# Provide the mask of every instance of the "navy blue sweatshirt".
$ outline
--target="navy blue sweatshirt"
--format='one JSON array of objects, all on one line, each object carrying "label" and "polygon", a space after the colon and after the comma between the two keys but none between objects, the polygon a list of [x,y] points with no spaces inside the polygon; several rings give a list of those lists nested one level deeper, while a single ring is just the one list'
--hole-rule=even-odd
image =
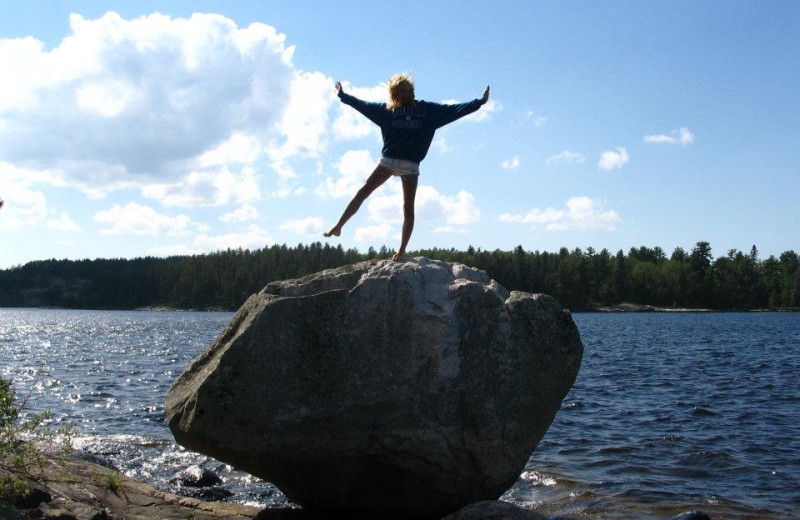
[{"label": "navy blue sweatshirt", "polygon": [[384,145],[381,154],[386,157],[411,161],[420,163],[427,154],[436,130],[443,126],[478,110],[483,103],[481,99],[476,99],[467,103],[449,105],[423,101],[415,101],[413,105],[389,109],[385,103],[367,102],[345,93],[340,90],[339,97],[342,102],[353,107],[381,128]]}]

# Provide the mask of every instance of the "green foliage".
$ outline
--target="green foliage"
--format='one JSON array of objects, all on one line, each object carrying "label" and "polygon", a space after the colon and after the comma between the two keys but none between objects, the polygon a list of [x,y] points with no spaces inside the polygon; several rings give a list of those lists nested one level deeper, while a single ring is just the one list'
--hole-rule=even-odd
[{"label": "green foliage", "polygon": [[[72,428],[68,427],[57,430],[53,430],[45,426],[51,415],[46,411],[29,418],[21,419],[21,413],[25,406],[25,400],[18,406],[16,402],[16,393],[9,380],[0,378],[0,471],[0,499],[10,499],[27,495],[30,491],[29,482],[44,466],[48,456],[54,452],[65,452],[71,449]],[[46,450],[42,450],[39,446],[44,446]]]},{"label": "green foliage", "polygon": [[[485,270],[508,289],[552,294],[570,309],[626,302],[671,307],[726,309],[789,308],[800,306],[800,258],[793,250],[761,261],[754,245],[747,253],[734,250],[714,260],[710,243],[701,240],[689,252],[677,247],[669,257],[661,247],[639,247],[613,254],[607,250],[561,248],[558,252],[525,251],[520,245],[511,251],[487,251],[470,247],[465,251],[439,248],[415,251],[408,255],[459,262]],[[171,308],[235,310],[251,295],[272,281],[303,276],[318,271],[369,259],[390,257],[395,251],[383,247],[362,253],[317,242],[293,247],[276,245],[258,250],[228,250],[204,255],[155,258],[68,261],[56,260],[32,262],[20,267],[0,271],[0,307],[37,306],[95,309],[128,309],[163,306]]]},{"label": "green foliage", "polygon": [[123,484],[123,477],[119,471],[108,471],[105,476],[108,489],[115,493],[116,493],[122,488]]}]

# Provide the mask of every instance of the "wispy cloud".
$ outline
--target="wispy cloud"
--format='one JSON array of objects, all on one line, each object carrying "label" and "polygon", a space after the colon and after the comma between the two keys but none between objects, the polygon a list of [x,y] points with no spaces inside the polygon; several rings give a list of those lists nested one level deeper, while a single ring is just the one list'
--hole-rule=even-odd
[{"label": "wispy cloud", "polygon": [[687,145],[693,143],[695,136],[685,127],[673,130],[668,134],[661,134],[645,136],[643,140],[648,143],[655,144],[676,144]]},{"label": "wispy cloud", "polygon": [[439,234],[437,233],[457,234],[464,235],[468,233],[467,229],[463,228],[459,228],[452,226],[441,226],[434,228],[433,232]]},{"label": "wispy cloud", "polygon": [[546,123],[547,119],[546,117],[535,113],[533,110],[529,110],[525,115],[533,122],[535,126],[540,127]]},{"label": "wispy cloud", "polygon": [[525,214],[503,214],[499,216],[498,221],[506,223],[524,223],[536,226],[543,225],[549,230],[561,231],[576,229],[582,230],[595,229],[613,230],[616,224],[620,222],[619,214],[613,210],[605,210],[602,202],[583,196],[570,198],[566,202],[564,208],[560,209],[549,207],[544,209],[536,208]]},{"label": "wispy cloud", "polygon": [[573,152],[565,149],[560,153],[549,157],[546,162],[547,165],[570,164],[577,164],[584,163],[586,160],[585,156],[581,153],[577,152]]},{"label": "wispy cloud", "polygon": [[624,147],[618,147],[615,151],[613,150],[603,152],[597,166],[603,170],[608,171],[615,169],[619,169],[629,161],[629,155]]},{"label": "wispy cloud", "polygon": [[77,224],[70,218],[68,214],[63,213],[56,219],[52,219],[47,222],[47,227],[53,230],[63,232],[81,232],[81,227]]},{"label": "wispy cloud", "polygon": [[507,169],[518,169],[520,165],[520,161],[519,156],[514,156],[514,157],[510,159],[504,160],[502,164],[502,168]]}]

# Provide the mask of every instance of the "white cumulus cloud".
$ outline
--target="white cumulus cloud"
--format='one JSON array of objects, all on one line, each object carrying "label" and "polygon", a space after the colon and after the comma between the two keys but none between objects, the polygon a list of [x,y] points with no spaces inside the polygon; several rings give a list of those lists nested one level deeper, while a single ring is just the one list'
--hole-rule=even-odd
[{"label": "white cumulus cloud", "polygon": [[629,161],[629,155],[624,147],[618,147],[617,149],[603,152],[597,166],[603,170],[607,171],[620,168]]},{"label": "white cumulus cloud", "polygon": [[259,138],[253,135],[248,135],[242,132],[237,131],[232,133],[230,137],[215,148],[207,151],[198,157],[197,163],[200,168],[216,167],[237,164],[251,164],[264,154],[263,144],[260,142]]},{"label": "white cumulus cloud", "polygon": [[[340,102],[337,97],[336,103],[339,107],[337,115],[333,123],[333,132],[336,139],[345,140],[362,138],[370,135],[374,136],[376,140],[380,138],[380,132],[377,126],[353,108]],[[383,83],[377,86],[364,88],[356,88],[344,81],[343,90],[347,93],[365,101],[378,102],[387,102],[389,97],[387,85]],[[333,90],[333,84],[330,84],[330,89]]]},{"label": "white cumulus cloud", "polygon": [[687,145],[694,142],[694,135],[685,127],[673,130],[668,134],[660,134],[645,136],[643,140],[648,143],[655,144],[676,144]]},{"label": "white cumulus cloud", "polygon": [[94,220],[102,224],[108,224],[112,227],[100,231],[103,234],[166,235],[180,235],[189,233],[192,221],[187,215],[178,215],[173,217],[161,214],[149,206],[142,205],[131,201],[123,207],[115,203],[110,209],[97,212],[94,216]]},{"label": "white cumulus cloud", "polygon": [[536,208],[525,214],[503,214],[499,216],[498,221],[508,223],[526,223],[534,226],[543,225],[549,230],[567,230],[576,229],[583,230],[596,229],[613,230],[621,218],[615,210],[607,210],[603,207],[603,203],[585,196],[580,196],[567,199],[564,208],[560,209],[549,207],[545,209]]},{"label": "white cumulus cloud", "polygon": [[313,236],[317,237],[322,234],[324,224],[322,218],[316,217],[307,217],[302,219],[286,222],[280,225],[280,230],[287,230],[299,235],[308,236]]},{"label": "white cumulus cloud", "polygon": [[436,136],[436,137],[432,143],[432,147],[438,150],[442,154],[449,152],[452,149],[448,145],[445,138],[440,136]]},{"label": "white cumulus cloud", "polygon": [[[128,20],[111,11],[96,19],[70,16],[71,33],[50,50],[33,37],[0,40],[0,70],[4,71],[0,87],[0,160],[39,171],[47,171],[60,182],[80,188],[95,199],[118,188],[179,184],[257,160],[268,149],[281,151],[283,159],[293,154],[312,154],[324,146],[323,127],[328,113],[325,98],[317,96],[300,105],[298,96],[320,92],[321,75],[296,72],[291,62],[293,47],[286,45],[285,37],[270,26],[258,22],[241,28],[228,18],[214,14],[195,14],[188,18],[174,18],[157,13]],[[213,193],[222,187],[206,180],[202,189],[205,196],[182,198],[169,190],[149,190],[149,196],[163,196],[166,204],[183,205],[219,203],[230,195]],[[319,109],[318,118],[309,114]]]},{"label": "white cumulus cloud", "polygon": [[247,203],[259,200],[261,195],[258,176],[253,168],[244,166],[239,173],[232,172],[225,167],[215,171],[192,171],[187,173],[182,180],[169,183],[154,183],[143,185],[141,189],[143,196],[161,201],[166,206],[189,207]]},{"label": "white cumulus cloud", "polygon": [[26,226],[35,226],[41,223],[47,218],[48,212],[48,207],[46,199],[42,192],[28,189],[16,190],[16,194],[6,192],[4,201],[3,213],[0,217],[0,229],[19,229]]},{"label": "white cumulus cloud", "polygon": [[[429,186],[419,186],[416,193],[415,202],[415,217],[417,222],[424,220],[444,220],[447,224],[464,225],[474,223],[480,219],[481,212],[476,203],[474,195],[464,190],[459,191],[455,196],[443,195],[434,188]],[[403,219],[403,195],[401,182],[393,179],[387,182],[385,192],[373,194],[368,201],[368,209],[370,217],[373,221],[384,223],[401,223]]]},{"label": "white cumulus cloud", "polygon": [[333,198],[352,197],[355,193],[364,183],[376,166],[376,162],[368,150],[351,150],[344,153],[338,163],[334,165],[341,175],[337,178],[327,177],[324,182],[317,187],[316,194],[322,198]]},{"label": "white cumulus cloud", "polygon": [[279,149],[279,153],[282,158],[297,156],[305,156],[316,157],[326,148],[328,132],[328,109],[333,104],[335,97],[332,80],[320,72],[310,72],[296,71],[291,86],[289,103],[278,126],[278,130],[286,139]]},{"label": "white cumulus cloud", "polygon": [[193,240],[193,245],[203,251],[213,251],[231,249],[257,249],[275,244],[269,233],[252,223],[245,232],[216,235],[200,234]]},{"label": "white cumulus cloud", "polygon": [[387,223],[382,223],[370,226],[357,227],[355,234],[355,241],[362,243],[368,243],[380,240],[385,240],[391,237],[394,232],[394,227]]},{"label": "white cumulus cloud", "polygon": [[50,227],[59,225],[51,222],[58,211],[50,206],[44,191],[39,190],[37,185],[45,185],[63,187],[67,185],[63,177],[56,170],[40,170],[17,166],[9,162],[0,160],[0,193],[5,200],[5,204],[0,219],[0,228],[13,229],[43,225]]},{"label": "white cumulus cloud", "polygon": [[224,222],[243,222],[257,219],[259,215],[258,210],[253,206],[249,204],[245,204],[234,211],[226,214],[219,218]]},{"label": "white cumulus cloud", "polygon": [[47,227],[52,230],[64,232],[80,232],[81,230],[80,226],[73,221],[67,213],[63,213],[56,219],[52,219],[47,222]]}]

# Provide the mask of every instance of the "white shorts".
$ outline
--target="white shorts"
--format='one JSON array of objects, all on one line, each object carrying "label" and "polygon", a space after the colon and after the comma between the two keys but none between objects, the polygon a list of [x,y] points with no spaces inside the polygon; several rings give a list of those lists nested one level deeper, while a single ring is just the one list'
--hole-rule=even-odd
[{"label": "white shorts", "polygon": [[378,164],[391,171],[393,175],[399,176],[412,175],[419,175],[419,164],[412,161],[397,159],[386,157],[381,157]]}]

